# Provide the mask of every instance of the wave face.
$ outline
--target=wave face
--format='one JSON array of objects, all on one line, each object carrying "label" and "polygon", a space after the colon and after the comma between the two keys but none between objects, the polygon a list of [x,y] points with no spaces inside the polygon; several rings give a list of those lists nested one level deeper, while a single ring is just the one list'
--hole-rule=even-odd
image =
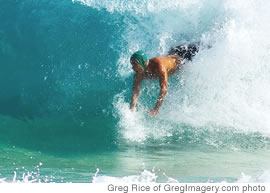
[{"label": "wave face", "polygon": [[105,11],[99,11],[71,1],[53,1],[43,0],[38,2],[30,1],[1,1],[0,6],[2,10],[0,16],[1,20],[0,29],[1,36],[0,41],[0,56],[1,60],[0,85],[1,90],[0,103],[1,123],[0,121],[1,139],[5,142],[31,148],[53,151],[57,150],[62,151],[92,151],[113,145],[114,136],[113,131],[114,119],[110,118],[111,101],[115,92],[120,90],[117,78],[113,78],[116,70],[115,63],[118,57],[117,46],[112,47],[119,39],[118,34],[122,28],[116,24],[122,16],[111,19],[109,14]]},{"label": "wave face", "polygon": [[[99,149],[112,149],[119,143],[168,143],[185,145],[192,144],[203,144],[219,147],[240,148],[269,147],[270,123],[268,117],[270,110],[270,64],[270,25],[268,21],[270,14],[267,10],[270,3],[265,1],[227,0],[218,1],[212,0],[161,0],[109,1],[90,0],[56,1],[42,0],[37,2],[31,1],[1,1],[0,6],[3,10],[0,14],[0,54],[1,61],[0,82],[0,126],[2,142],[47,151],[71,152],[76,151],[95,151]],[[165,55],[171,47],[184,43],[201,41],[201,49],[192,62],[187,63],[182,69],[169,79],[169,92],[158,116],[154,118],[147,116],[145,110],[153,107],[159,91],[158,81],[145,81],[142,86],[138,112],[132,114],[129,110],[132,82],[132,71],[129,61],[130,54],[139,49],[145,50],[149,57]]]}]

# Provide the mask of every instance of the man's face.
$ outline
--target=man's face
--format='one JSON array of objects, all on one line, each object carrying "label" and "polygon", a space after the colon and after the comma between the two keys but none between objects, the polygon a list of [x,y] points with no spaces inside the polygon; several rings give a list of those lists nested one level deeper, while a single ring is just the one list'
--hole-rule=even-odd
[{"label": "man's face", "polygon": [[132,65],[132,68],[135,72],[139,73],[143,73],[144,71],[143,67],[134,59],[133,59],[130,61]]}]

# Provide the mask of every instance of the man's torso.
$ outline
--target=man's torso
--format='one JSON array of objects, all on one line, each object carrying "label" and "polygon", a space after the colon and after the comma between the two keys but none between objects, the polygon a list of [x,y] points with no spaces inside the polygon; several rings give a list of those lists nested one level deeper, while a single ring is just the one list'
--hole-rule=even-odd
[{"label": "man's torso", "polygon": [[144,78],[149,79],[154,79],[159,77],[160,70],[158,66],[159,64],[160,63],[166,70],[168,74],[169,75],[173,74],[180,66],[181,65],[181,61],[179,56],[166,56],[162,57],[156,57],[149,60],[149,66],[148,70],[144,73]]}]

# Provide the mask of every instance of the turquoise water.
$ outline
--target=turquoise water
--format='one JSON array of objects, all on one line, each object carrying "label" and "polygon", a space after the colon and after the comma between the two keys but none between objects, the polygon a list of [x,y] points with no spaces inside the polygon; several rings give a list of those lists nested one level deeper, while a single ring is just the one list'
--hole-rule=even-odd
[{"label": "turquoise water", "polygon": [[[174,1],[156,0],[116,1],[73,0],[5,1],[0,3],[0,57],[0,182],[107,182],[111,181],[128,182],[224,182],[270,182],[270,123],[267,116],[270,112],[269,72],[270,46],[267,1],[240,1],[236,3],[231,0],[218,1],[212,0],[180,0]],[[169,79],[169,92],[158,116],[150,118],[145,111],[153,106],[159,91],[158,81],[143,81],[137,112],[133,113],[129,111],[133,74],[129,61],[130,54],[139,49],[143,49],[150,57],[165,55],[171,47],[184,43],[200,41],[202,46],[198,54],[178,72]]]}]

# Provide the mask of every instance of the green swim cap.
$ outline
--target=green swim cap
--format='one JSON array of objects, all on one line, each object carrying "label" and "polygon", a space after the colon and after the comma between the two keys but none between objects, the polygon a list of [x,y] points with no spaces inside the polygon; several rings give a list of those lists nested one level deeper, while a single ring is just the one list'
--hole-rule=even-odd
[{"label": "green swim cap", "polygon": [[[148,62],[148,60],[146,54],[141,50],[136,52],[131,56],[131,60],[134,59],[143,67],[144,70],[146,66],[146,65]],[[143,61],[143,59],[145,61],[145,65]]]}]

